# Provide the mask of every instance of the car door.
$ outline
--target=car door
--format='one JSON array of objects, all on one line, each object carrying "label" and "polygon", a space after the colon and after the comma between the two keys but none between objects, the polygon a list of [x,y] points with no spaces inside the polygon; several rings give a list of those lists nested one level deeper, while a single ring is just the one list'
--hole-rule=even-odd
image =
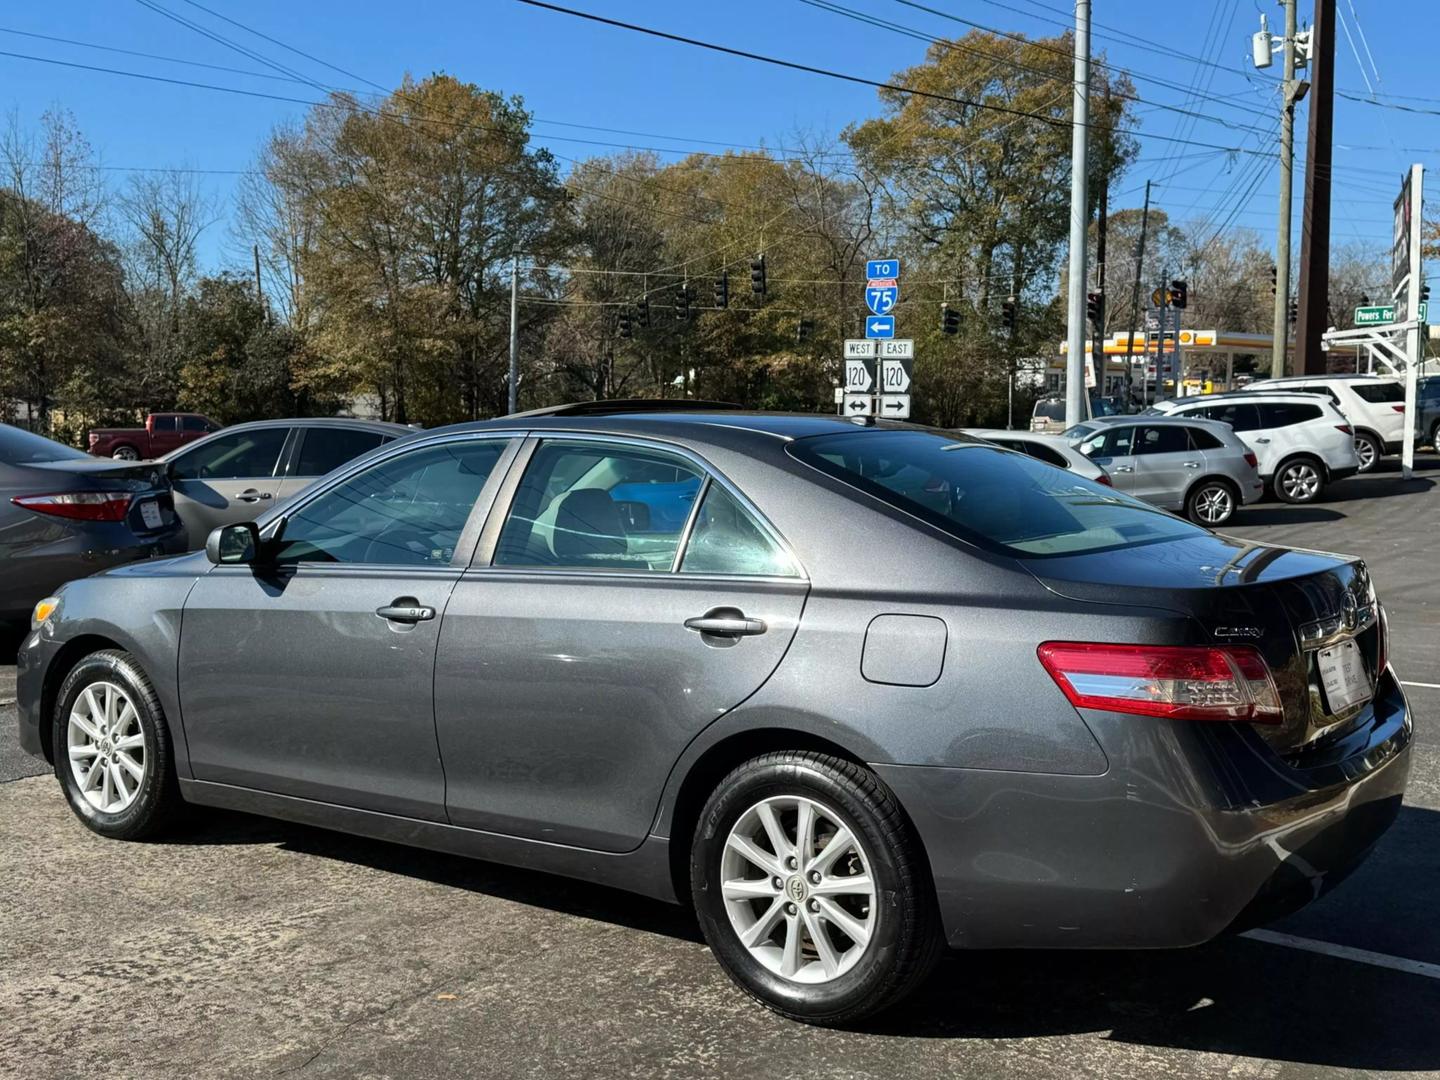
[{"label": "car door", "polygon": [[1234,432],[1256,454],[1259,474],[1265,478],[1272,475],[1288,447],[1285,435],[1267,427],[1258,404],[1251,401],[1230,400],[1215,403],[1195,410],[1193,415],[1229,424]]},{"label": "car door", "polygon": [[254,519],[273,505],[280,479],[276,475],[284,460],[293,428],[282,424],[239,428],[225,431],[174,454],[167,463],[176,511],[186,526],[189,545],[193,550],[203,545],[208,534],[217,526]]},{"label": "car door", "polygon": [[381,458],[296,504],[266,543],[267,559],[256,565],[216,567],[198,580],[186,603],[178,667],[185,732],[194,778],[351,807],[443,822],[445,780],[435,736],[433,694],[435,649],[444,608],[474,546],[480,520],[513,452],[508,438],[471,436],[444,439]]},{"label": "car door", "polygon": [[1147,425],[1137,428],[1133,447],[1135,484],[1132,493],[1152,504],[1171,509],[1183,506],[1185,494],[1190,484],[1203,473],[1204,463],[1202,454],[1192,447],[1186,426],[1172,423]]},{"label": "car door", "polygon": [[1132,445],[1136,430],[1132,425],[1107,425],[1078,444],[1077,449],[1110,474],[1114,487],[1118,490],[1138,497],[1139,479]]},{"label": "car door", "polygon": [[348,426],[329,426],[322,424],[304,424],[297,428],[293,449],[278,481],[275,496],[276,505],[288,500],[307,488],[320,478],[386,442],[392,441],[392,437],[378,431]]},{"label": "car door", "polygon": [[736,490],[687,452],[642,441],[555,437],[527,443],[528,459],[485,529],[475,563],[458,581],[442,625],[435,674],[435,723],[447,776],[447,808],[452,824],[614,853],[638,847],[651,826],[667,776],[684,748],[702,729],[754,693],[777,667],[795,631],[809,586],[783,544]]}]

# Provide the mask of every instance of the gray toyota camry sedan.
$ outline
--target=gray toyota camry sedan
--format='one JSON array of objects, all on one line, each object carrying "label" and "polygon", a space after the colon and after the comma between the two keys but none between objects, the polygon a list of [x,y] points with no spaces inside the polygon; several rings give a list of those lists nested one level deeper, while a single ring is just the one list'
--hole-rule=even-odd
[{"label": "gray toyota camry sedan", "polygon": [[194,804],[227,807],[540,870],[692,905],[715,956],[746,992],[790,1018],[844,1024],[893,1003],[918,984],[943,948],[1145,948],[1189,946],[1288,913],[1333,887],[1365,854],[1397,814],[1409,768],[1412,719],[1387,657],[1385,614],[1361,560],[1232,540],[1038,460],[960,434],[899,425],[637,403],[598,403],[423,433],[360,457],[257,521],[217,529],[204,552],[117,568],[70,584],[42,607],[19,656],[20,736],[27,749],[52,761],[66,800],[91,830],[122,840],[150,836]]}]

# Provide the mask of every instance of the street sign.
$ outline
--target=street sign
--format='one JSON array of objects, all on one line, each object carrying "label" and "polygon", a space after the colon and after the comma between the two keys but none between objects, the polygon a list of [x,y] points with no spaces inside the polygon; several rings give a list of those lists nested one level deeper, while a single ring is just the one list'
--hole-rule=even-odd
[{"label": "street sign", "polygon": [[[1358,327],[1389,324],[1397,321],[1397,304],[1387,304],[1360,306],[1354,309],[1354,324]],[[1419,306],[1419,319],[1423,322],[1428,321],[1428,302],[1422,302]]]},{"label": "street sign", "polygon": [[883,359],[913,359],[915,354],[913,339],[889,339],[873,343],[879,346],[877,353]]},{"label": "street sign", "polygon": [[876,415],[876,398],[870,394],[862,394],[846,393],[841,413],[846,416],[859,417],[867,417]]},{"label": "street sign", "polygon": [[866,337],[871,339],[888,338],[894,338],[894,317],[874,315],[867,318],[865,325]]},{"label": "street sign", "polygon": [[873,279],[868,281],[865,293],[867,306],[874,315],[884,316],[889,314],[893,309],[898,299],[898,283],[893,279]]},{"label": "street sign", "polygon": [[872,357],[845,360],[845,381],[844,386],[847,394],[870,393],[874,388],[877,379],[876,360]]},{"label": "street sign", "polygon": [[882,260],[869,260],[866,264],[866,279],[897,279],[900,275],[900,261],[896,259],[884,259]]},{"label": "street sign", "polygon": [[891,419],[908,419],[911,413],[911,396],[907,393],[901,394],[882,394],[879,398],[879,416]]},{"label": "street sign", "polygon": [[877,354],[878,341],[867,339],[845,339],[844,344],[844,359],[874,358]]},{"label": "street sign", "polygon": [[908,392],[911,384],[913,360],[881,358],[880,382],[881,392],[887,394],[902,394]]}]

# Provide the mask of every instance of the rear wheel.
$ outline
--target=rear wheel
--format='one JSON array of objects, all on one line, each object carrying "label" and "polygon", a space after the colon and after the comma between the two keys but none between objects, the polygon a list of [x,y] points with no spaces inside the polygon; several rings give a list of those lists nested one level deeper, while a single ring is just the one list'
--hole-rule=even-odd
[{"label": "rear wheel", "polygon": [[1435,450],[1440,451],[1440,421],[1436,421],[1431,430],[1430,435],[1430,444]]},{"label": "rear wheel", "polygon": [[1318,498],[1323,488],[1323,478],[1322,467],[1314,458],[1299,457],[1286,461],[1276,472],[1273,483],[1276,494],[1280,499],[1288,503],[1299,504],[1313,502]]},{"label": "rear wheel", "polygon": [[1383,453],[1383,449],[1377,437],[1367,432],[1357,432],[1354,437],[1354,445],[1359,464],[1358,471],[1362,473],[1368,473],[1374,469]]},{"label": "rear wheel", "polygon": [[1201,482],[1192,489],[1186,500],[1186,513],[1190,520],[1208,527],[1217,527],[1226,523],[1232,517],[1238,502],[1238,496],[1233,486],[1222,480],[1210,479]]},{"label": "rear wheel", "polygon": [[929,972],[942,949],[939,925],[924,857],[891,793],[873,773],[843,759],[810,752],[777,752],[744,763],[719,784],[704,809],[692,845],[692,892],[700,925],[718,961],[746,992],[783,1016],[818,1024],[845,1024],[883,1009],[911,991]]},{"label": "rear wheel", "polygon": [[127,445],[123,445],[115,448],[112,453],[112,458],[118,460],[134,461],[139,460],[139,453],[135,448]]},{"label": "rear wheel", "polygon": [[115,839],[142,839],[159,831],[182,802],[174,775],[173,749],[159,701],[148,678],[128,653],[107,649],[85,657],[66,677],[57,699],[52,732],[56,774],[73,811],[93,831]]}]

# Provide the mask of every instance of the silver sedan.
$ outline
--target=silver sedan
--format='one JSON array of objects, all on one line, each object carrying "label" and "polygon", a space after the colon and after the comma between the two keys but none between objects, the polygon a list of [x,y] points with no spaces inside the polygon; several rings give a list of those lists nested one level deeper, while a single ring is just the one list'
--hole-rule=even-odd
[{"label": "silver sedan", "polygon": [[1114,486],[1112,479],[1103,467],[1078,450],[1062,435],[1037,432],[997,429],[972,428],[964,429],[965,433],[1014,451],[1019,452],[1056,467],[1063,468],[1087,479],[1109,486]]}]

